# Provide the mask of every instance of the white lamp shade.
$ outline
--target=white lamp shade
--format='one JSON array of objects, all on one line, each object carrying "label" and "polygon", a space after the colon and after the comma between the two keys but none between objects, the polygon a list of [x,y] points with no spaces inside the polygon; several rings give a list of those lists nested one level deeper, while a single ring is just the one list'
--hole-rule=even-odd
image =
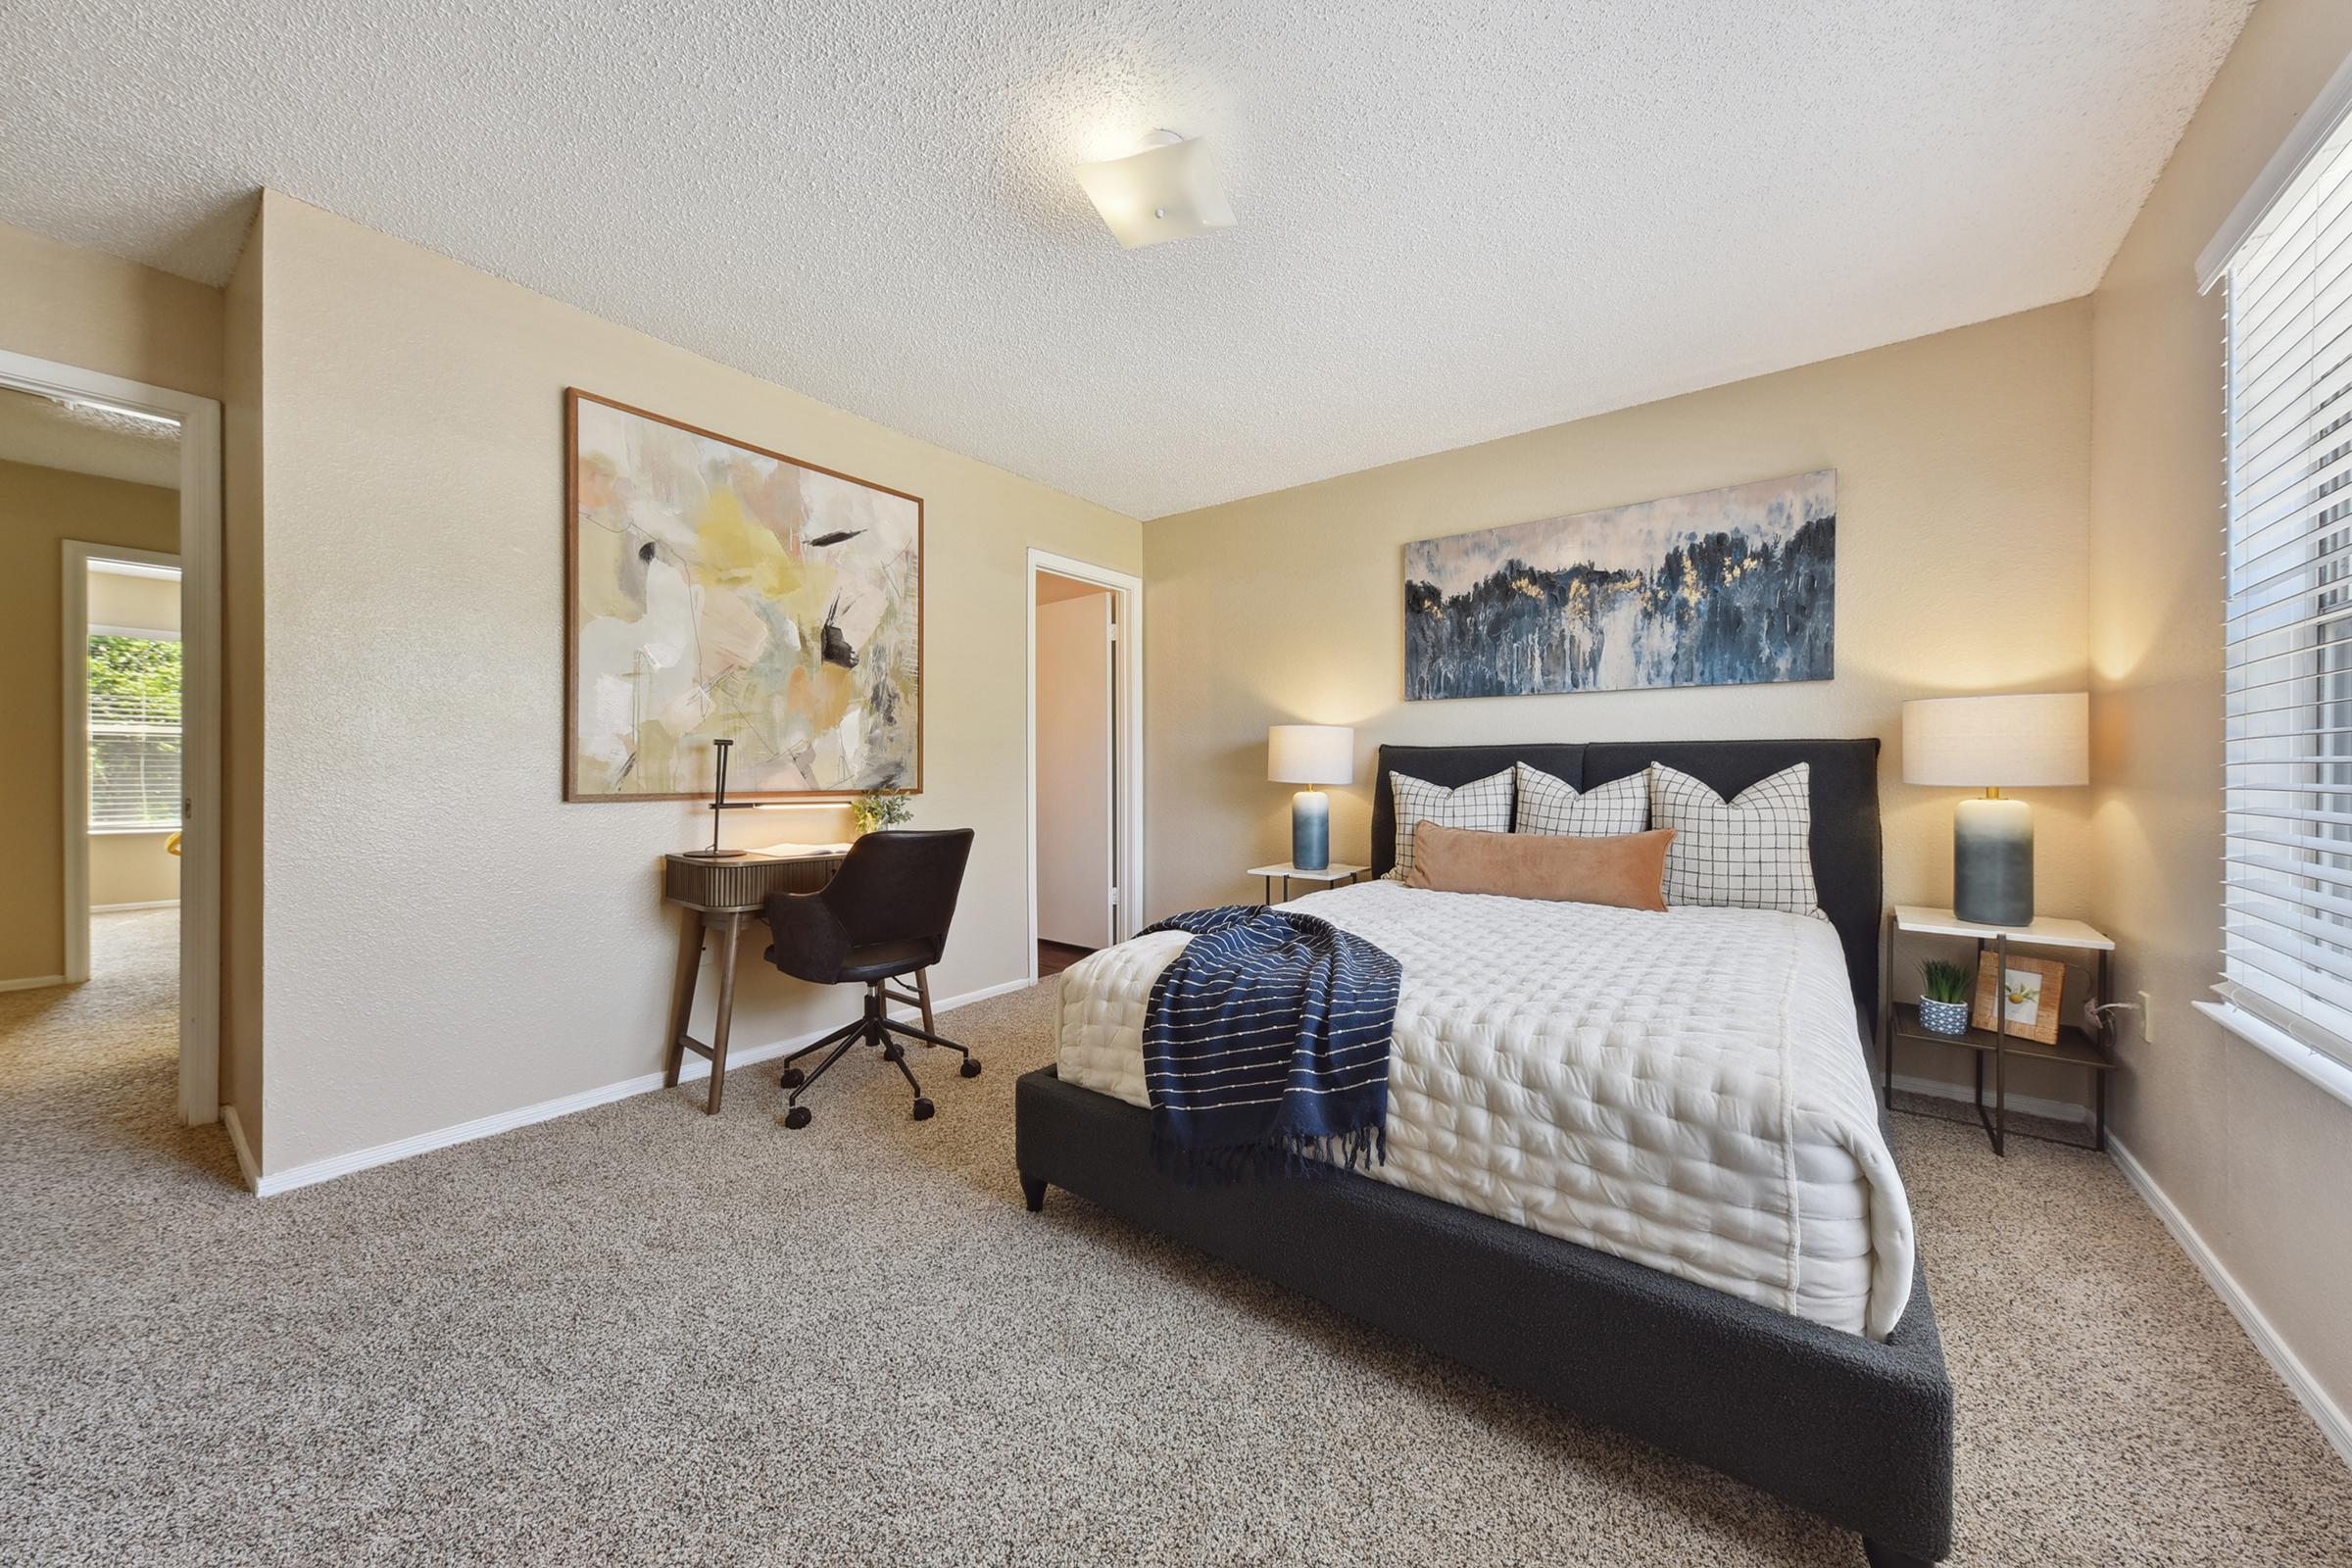
[{"label": "white lamp shade", "polygon": [[2084,693],[1968,697],[1915,701],[1903,705],[1903,780],[1916,785],[1977,787],[2060,787],[2088,783],[2088,696]]},{"label": "white lamp shade", "polygon": [[1202,138],[1169,140],[1126,157],[1076,166],[1078,181],[1121,246],[1139,248],[1233,225],[1236,219],[1211,167]]},{"label": "white lamp shade", "polygon": [[1270,781],[1305,784],[1346,784],[1352,781],[1353,729],[1346,726],[1300,725],[1277,725],[1269,728],[1267,776]]}]

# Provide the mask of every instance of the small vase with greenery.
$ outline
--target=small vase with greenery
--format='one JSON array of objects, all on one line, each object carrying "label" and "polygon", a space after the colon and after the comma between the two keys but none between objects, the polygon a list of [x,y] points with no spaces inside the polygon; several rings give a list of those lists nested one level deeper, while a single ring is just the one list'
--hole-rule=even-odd
[{"label": "small vase with greenery", "polygon": [[1968,972],[1961,963],[1933,958],[1922,963],[1923,985],[1919,1008],[1921,1027],[1929,1032],[1955,1037],[1965,1034],[1969,1027]]},{"label": "small vase with greenery", "polygon": [[909,821],[912,815],[911,804],[905,793],[887,789],[875,789],[864,793],[856,800],[851,808],[859,834],[869,833]]}]

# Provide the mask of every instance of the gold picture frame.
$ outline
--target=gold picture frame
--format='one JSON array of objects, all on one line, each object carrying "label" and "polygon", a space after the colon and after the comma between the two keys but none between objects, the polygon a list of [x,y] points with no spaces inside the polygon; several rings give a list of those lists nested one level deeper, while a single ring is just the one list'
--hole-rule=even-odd
[{"label": "gold picture frame", "polygon": [[1980,1030],[1994,1031],[2000,1022],[1995,1003],[2006,1010],[2008,1036],[2053,1046],[2058,1040],[2066,973],[2063,961],[2010,955],[2004,974],[1996,972],[1997,954],[1987,950],[1981,956],[1971,1023]]},{"label": "gold picture frame", "polygon": [[702,800],[713,794],[716,738],[732,742],[728,794],[739,800],[853,801],[871,790],[919,795],[923,786],[924,503],[920,497],[571,387],[564,392],[566,581],[564,798],[567,801]]}]

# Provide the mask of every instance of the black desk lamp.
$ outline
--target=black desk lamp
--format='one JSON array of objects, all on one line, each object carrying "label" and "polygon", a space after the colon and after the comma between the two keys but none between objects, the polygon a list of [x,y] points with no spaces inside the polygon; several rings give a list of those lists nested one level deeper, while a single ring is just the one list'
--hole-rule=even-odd
[{"label": "black desk lamp", "polygon": [[745,808],[751,802],[731,808],[726,799],[726,780],[729,751],[734,743],[731,738],[719,737],[712,741],[715,751],[715,797],[710,808],[712,814],[712,837],[710,849],[685,852],[687,858],[701,859],[721,859],[744,857],[747,852],[741,849],[721,848],[719,841],[721,812],[730,808]]}]

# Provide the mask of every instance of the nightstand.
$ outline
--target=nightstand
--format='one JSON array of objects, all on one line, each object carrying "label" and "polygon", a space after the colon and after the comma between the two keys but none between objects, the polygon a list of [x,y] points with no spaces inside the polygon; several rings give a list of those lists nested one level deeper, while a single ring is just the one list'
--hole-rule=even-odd
[{"label": "nightstand", "polygon": [[[2008,1057],[2059,1061],[2087,1070],[2093,1083],[2092,1148],[2103,1151],[2107,1077],[2115,1068],[2111,1026],[2103,1013],[2095,1034],[2070,1021],[2063,1001],[2057,1040],[2051,1045],[2010,1034],[2004,1013],[1995,1010],[1996,1029],[1971,1028],[1959,1037],[1932,1032],[1920,1025],[1917,1004],[1894,1002],[1894,953],[1897,934],[1974,938],[1980,961],[1988,947],[1995,953],[1997,968],[2006,969],[2011,945],[2095,954],[2094,989],[2097,1003],[2110,1001],[2112,939],[2084,922],[2041,915],[2024,927],[1995,927],[1961,921],[1951,909],[1897,906],[1886,916],[1882,953],[1880,1028],[1886,1108],[1892,1107],[1895,1042],[1932,1044],[1970,1051],[1974,1055],[1976,1110],[1997,1155],[2005,1154],[2005,1065]],[[1989,1114],[1984,1101],[1984,1064],[1988,1055],[1993,1065],[1993,1099]]]},{"label": "nightstand", "polygon": [[1330,886],[1351,883],[1368,870],[1368,866],[1334,862],[1321,869],[1302,869],[1287,862],[1249,868],[1245,874],[1265,878],[1266,892],[1264,903],[1273,905],[1273,881],[1278,878],[1283,882],[1283,899],[1286,903],[1291,897],[1290,885],[1294,880]]}]

